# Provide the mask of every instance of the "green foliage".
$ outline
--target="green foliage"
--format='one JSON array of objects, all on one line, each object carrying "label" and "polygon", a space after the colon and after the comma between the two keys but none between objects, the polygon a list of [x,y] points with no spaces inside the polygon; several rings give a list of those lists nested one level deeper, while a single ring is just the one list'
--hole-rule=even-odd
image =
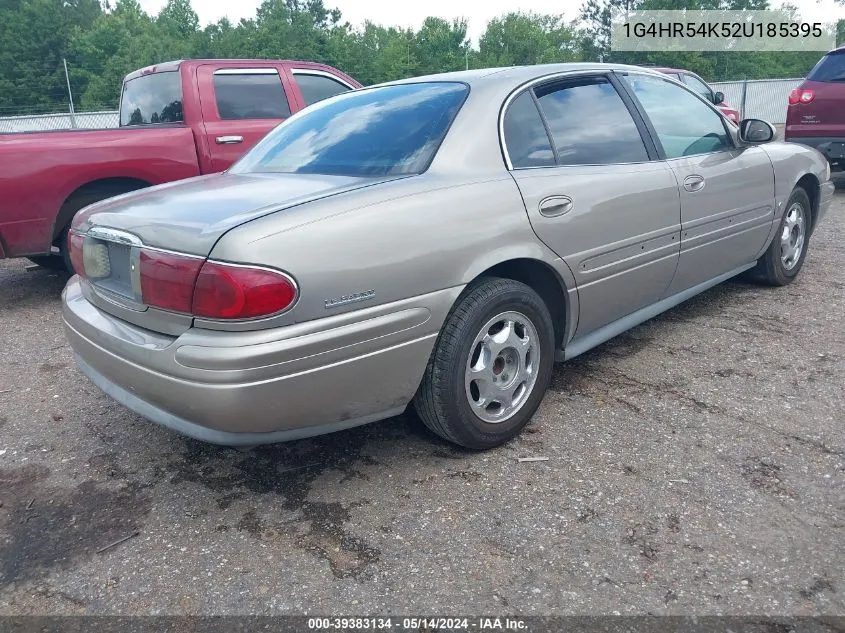
[{"label": "green foliage", "polygon": [[50,110],[67,93],[62,60],[68,53],[69,43],[73,33],[79,30],[89,29],[102,12],[97,0],[4,0],[0,6],[0,85],[0,114],[15,114],[22,105]]},{"label": "green foliage", "polygon": [[[768,0],[584,0],[577,25],[561,16],[515,11],[491,20],[474,50],[469,44],[466,21],[428,17],[418,30],[386,26],[371,22],[355,27],[342,20],[340,11],[327,7],[322,0],[264,0],[253,18],[234,24],[225,19],[203,27],[189,0],[169,0],[157,16],[145,13],[135,0],[47,0],[0,0],[0,116],[27,111],[61,111],[67,109],[67,91],[62,60],[67,59],[75,105],[81,109],[116,108],[123,76],[136,69],[165,61],[188,58],[252,58],[313,60],[336,66],[366,85],[399,78],[463,69],[585,60],[599,60],[690,68],[709,80],[801,76],[820,58],[817,53],[625,53],[609,51],[610,10],[698,8],[731,10],[768,8]],[[839,20],[839,41],[845,41],[845,21]]]},{"label": "green foliage", "polygon": [[566,24],[562,16],[542,15],[531,13],[510,13],[503,17],[491,20],[479,42],[479,65],[492,67],[574,61],[579,61],[578,46],[578,37],[574,27]]}]

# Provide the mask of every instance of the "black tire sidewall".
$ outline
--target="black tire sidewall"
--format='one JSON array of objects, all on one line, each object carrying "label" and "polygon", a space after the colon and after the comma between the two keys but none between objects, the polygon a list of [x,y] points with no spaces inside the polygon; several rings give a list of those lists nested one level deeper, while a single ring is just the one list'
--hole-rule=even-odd
[{"label": "black tire sidewall", "polygon": [[[785,209],[769,250],[769,274],[778,284],[787,284],[797,277],[803,266],[809,247],[812,222],[812,212],[809,197],[803,188],[796,188],[792,193],[786,204]],[[781,257],[780,237],[782,233],[788,211],[797,201],[801,204],[804,211],[805,231],[803,248],[799,260],[793,268],[788,270],[784,267]]]},{"label": "black tire sidewall", "polygon": [[[449,369],[443,379],[444,392],[447,396],[443,412],[450,432],[464,446],[481,449],[500,445],[520,432],[529,422],[541,403],[550,382],[554,363],[554,328],[550,314],[542,299],[529,287],[518,282],[510,282],[508,291],[497,293],[494,297],[472,306],[469,317],[460,324],[460,345],[454,350],[445,350],[449,357]],[[473,342],[484,324],[495,315],[509,311],[521,313],[531,321],[539,337],[540,359],[537,378],[528,399],[517,412],[506,421],[498,423],[485,422],[476,416],[469,403],[465,388],[465,376],[466,364],[473,349]]]}]

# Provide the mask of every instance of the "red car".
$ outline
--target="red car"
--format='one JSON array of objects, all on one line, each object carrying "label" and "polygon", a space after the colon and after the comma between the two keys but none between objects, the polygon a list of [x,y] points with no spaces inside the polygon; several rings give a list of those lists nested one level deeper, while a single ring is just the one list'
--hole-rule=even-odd
[{"label": "red car", "polygon": [[125,78],[120,99],[120,125],[119,129],[62,131],[0,135],[0,259],[25,256],[44,266],[70,268],[67,246],[67,229],[76,211],[95,202],[141,188],[225,170],[275,126],[290,115],[323,98],[361,87],[356,81],[333,67],[307,62],[263,60],[216,60],[171,61],[136,71]]},{"label": "red car", "polygon": [[793,90],[789,96],[784,137],[786,141],[795,142],[811,146],[823,153],[833,168],[845,168],[845,45],[827,53],[810,72],[800,86]]},{"label": "red car", "polygon": [[731,107],[724,100],[724,94],[720,92],[714,92],[708,84],[696,74],[687,70],[662,67],[650,67],[651,69],[668,75],[677,81],[681,82],[708,101],[712,103],[730,120],[737,124],[740,122],[740,113]]}]

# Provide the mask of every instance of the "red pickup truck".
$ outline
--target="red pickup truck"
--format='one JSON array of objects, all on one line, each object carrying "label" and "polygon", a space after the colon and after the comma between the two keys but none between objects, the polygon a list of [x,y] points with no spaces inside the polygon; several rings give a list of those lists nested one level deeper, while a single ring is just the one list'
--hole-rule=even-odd
[{"label": "red pickup truck", "polygon": [[145,187],[225,170],[281,121],[310,104],[362,85],[333,67],[307,62],[264,60],[189,60],[163,63],[133,72],[124,79],[120,102],[119,129],[61,131],[0,135],[0,258],[27,257],[43,266],[70,269],[66,243],[67,228],[76,211],[97,201]]}]

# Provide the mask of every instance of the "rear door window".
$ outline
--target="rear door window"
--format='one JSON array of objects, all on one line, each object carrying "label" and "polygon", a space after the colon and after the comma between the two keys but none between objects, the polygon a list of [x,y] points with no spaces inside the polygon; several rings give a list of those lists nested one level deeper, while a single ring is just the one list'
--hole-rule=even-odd
[{"label": "rear door window", "polygon": [[841,52],[829,53],[822,58],[810,72],[807,78],[808,80],[824,82],[845,82],[845,49]]},{"label": "rear door window", "polygon": [[120,107],[120,126],[126,126],[183,122],[182,94],[180,72],[171,71],[144,75],[128,81],[124,84]]},{"label": "rear door window", "polygon": [[507,152],[514,169],[524,168],[554,166],[557,162],[547,133],[542,120],[530,92],[526,91],[512,101],[506,112],[503,121],[504,138]]},{"label": "rear door window", "polygon": [[584,77],[540,86],[534,90],[545,118],[557,153],[559,165],[592,165],[645,162],[649,160],[645,144],[627,107],[614,87],[606,77]]},{"label": "rear door window", "polygon": [[351,90],[350,87],[333,78],[320,74],[304,72],[295,70],[293,73],[294,80],[299,88],[306,106],[347,91]]},{"label": "rear door window", "polygon": [[265,69],[225,69],[216,71],[213,76],[216,104],[221,119],[226,120],[261,119],[284,119],[291,115],[290,105],[286,96],[280,75],[276,69],[269,68]]}]

